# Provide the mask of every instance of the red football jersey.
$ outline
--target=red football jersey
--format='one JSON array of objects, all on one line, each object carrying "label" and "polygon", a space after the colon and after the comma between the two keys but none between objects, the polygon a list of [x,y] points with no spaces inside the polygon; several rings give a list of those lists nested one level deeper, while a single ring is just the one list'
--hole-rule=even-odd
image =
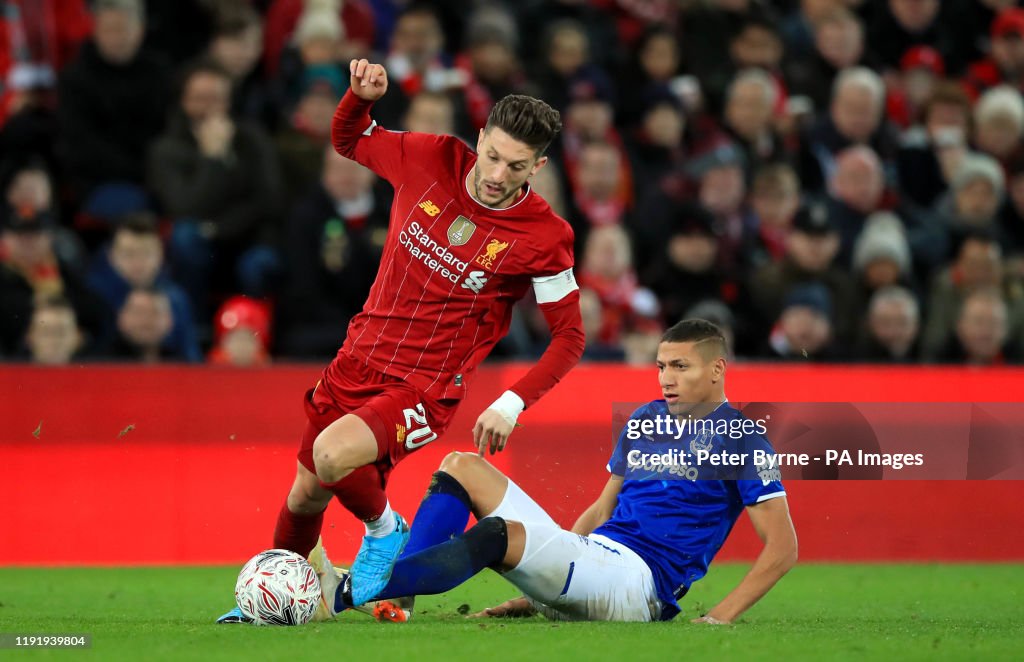
[{"label": "red football jersey", "polygon": [[[391,183],[396,191],[379,272],[362,311],[351,320],[342,352],[350,352],[378,371],[400,378],[432,398],[461,398],[471,374],[509,327],[513,306],[533,285],[541,308],[557,305],[569,296],[577,307],[577,287],[573,274],[573,233],[568,223],[554,213],[544,200],[527,186],[514,204],[502,210],[483,205],[470,194],[467,181],[478,156],[465,143],[454,137],[385,130],[370,121],[366,103],[348,92],[336,112],[333,139],[338,152],[366,166]],[[540,394],[520,394],[528,403]]]}]

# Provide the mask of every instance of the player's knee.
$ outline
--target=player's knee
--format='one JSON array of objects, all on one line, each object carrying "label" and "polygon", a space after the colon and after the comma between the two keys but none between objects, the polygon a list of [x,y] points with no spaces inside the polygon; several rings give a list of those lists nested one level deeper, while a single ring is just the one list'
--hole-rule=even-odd
[{"label": "player's knee", "polygon": [[503,564],[508,548],[508,528],[509,524],[504,518],[491,516],[481,520],[464,534],[463,539],[473,557],[481,559],[487,567],[495,567]]},{"label": "player's knee", "polygon": [[338,440],[333,440],[322,434],[314,441],[313,450],[313,460],[317,476],[323,483],[333,483],[342,478],[352,468],[345,466],[345,456],[343,444]]},{"label": "player's knee", "polygon": [[448,474],[460,482],[463,482],[477,471],[485,461],[475,453],[454,451],[447,454],[438,469]]}]

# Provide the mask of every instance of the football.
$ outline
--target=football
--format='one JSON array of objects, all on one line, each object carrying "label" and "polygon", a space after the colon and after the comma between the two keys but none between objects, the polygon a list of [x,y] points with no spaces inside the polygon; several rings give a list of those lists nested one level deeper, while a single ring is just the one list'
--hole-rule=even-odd
[{"label": "football", "polygon": [[304,557],[291,551],[280,549],[262,551],[247,562],[239,574],[235,589],[236,603],[246,616],[253,619],[256,625],[300,625],[310,622],[317,608],[321,595],[321,587],[316,573]]}]

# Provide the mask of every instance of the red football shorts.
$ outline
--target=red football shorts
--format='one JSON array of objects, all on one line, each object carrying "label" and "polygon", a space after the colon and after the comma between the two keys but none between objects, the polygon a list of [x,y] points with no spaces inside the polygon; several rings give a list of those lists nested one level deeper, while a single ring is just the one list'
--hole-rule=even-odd
[{"label": "red football shorts", "polygon": [[310,472],[316,473],[313,458],[313,444],[319,433],[336,420],[347,414],[354,414],[364,421],[374,434],[378,447],[377,465],[384,485],[393,467],[405,456],[437,438],[446,430],[458,405],[458,400],[437,401],[427,397],[400,379],[378,372],[346,353],[340,353],[325,370],[323,377],[316,386],[305,394],[304,406],[308,421],[301,440],[298,459]]}]

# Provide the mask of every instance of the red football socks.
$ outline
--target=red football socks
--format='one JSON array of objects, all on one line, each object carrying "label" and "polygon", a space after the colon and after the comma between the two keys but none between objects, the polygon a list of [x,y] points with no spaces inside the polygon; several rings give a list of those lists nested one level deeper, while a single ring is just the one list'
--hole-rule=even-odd
[{"label": "red football socks", "polygon": [[280,511],[274,533],[274,548],[291,550],[306,558],[315,546],[320,534],[324,515],[323,511],[316,514],[300,514],[292,513],[285,503]]},{"label": "red football socks", "polygon": [[387,500],[379,471],[375,465],[367,465],[358,468],[340,480],[333,483],[320,483],[324,488],[334,493],[343,506],[362,521],[375,520],[386,510]]}]

